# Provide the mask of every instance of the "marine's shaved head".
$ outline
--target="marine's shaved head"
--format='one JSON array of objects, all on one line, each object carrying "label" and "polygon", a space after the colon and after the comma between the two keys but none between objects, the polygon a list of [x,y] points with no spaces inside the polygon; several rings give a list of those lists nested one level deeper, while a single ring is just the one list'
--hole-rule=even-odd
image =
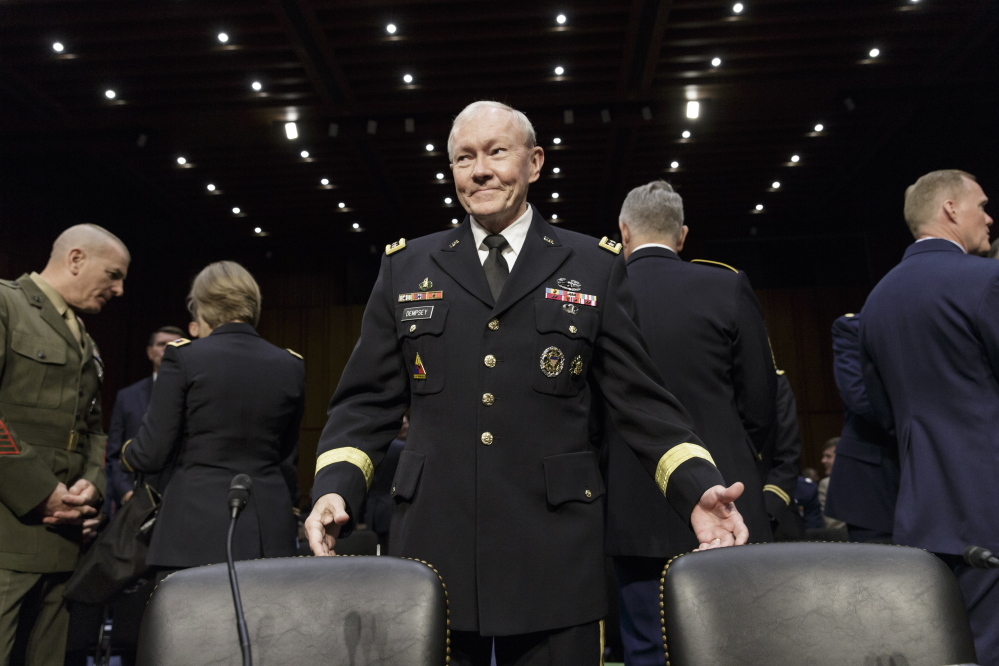
[{"label": "marine's shaved head", "polygon": [[103,254],[110,246],[114,246],[121,250],[130,261],[130,254],[124,243],[114,234],[100,226],[93,224],[80,224],[71,227],[62,232],[53,244],[50,260],[62,260],[71,249],[78,248],[94,254]]}]

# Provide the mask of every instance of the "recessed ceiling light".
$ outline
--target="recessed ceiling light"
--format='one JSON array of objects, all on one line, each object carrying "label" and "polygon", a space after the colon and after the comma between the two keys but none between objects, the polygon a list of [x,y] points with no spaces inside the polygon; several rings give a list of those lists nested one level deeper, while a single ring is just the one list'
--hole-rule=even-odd
[{"label": "recessed ceiling light", "polygon": [[567,21],[567,17],[563,14],[559,14],[556,18],[556,22],[560,25],[564,25]]},{"label": "recessed ceiling light", "polygon": [[565,70],[562,66],[558,66],[554,68],[554,73],[559,76],[563,75]]},{"label": "recessed ceiling light", "polygon": [[552,220],[558,219],[558,215],[554,213],[553,213],[551,217]]},{"label": "recessed ceiling light", "polygon": [[397,30],[397,26],[391,23],[386,26],[386,31],[390,34],[395,34]]},{"label": "recessed ceiling light", "polygon": [[177,157],[176,160],[179,165],[184,165],[188,162],[187,161],[185,157]]},{"label": "recessed ceiling light", "polygon": [[251,85],[252,89],[256,91],[260,91],[262,88],[262,84],[258,81],[253,81]]},{"label": "recessed ceiling light", "polygon": [[438,172],[436,175],[436,177],[439,181],[440,180],[444,179],[444,175],[442,172]]},{"label": "recessed ceiling light", "polygon": [[300,156],[304,159],[305,159],[309,158],[310,154],[308,150],[304,150],[300,152]]},{"label": "recessed ceiling light", "polygon": [[560,167],[554,167],[552,171],[556,174],[560,173]]},{"label": "recessed ceiling light", "polygon": [[559,197],[559,193],[557,192],[553,192],[551,196],[552,196],[552,199],[558,199]]},{"label": "recessed ceiling light", "polygon": [[684,139],[690,138],[691,134],[692,133],[688,130],[684,130],[681,135]]},{"label": "recessed ceiling light", "polygon": [[880,50],[877,48],[872,48],[869,52],[869,56],[872,58],[877,58],[880,54]]},{"label": "recessed ceiling light", "polygon": [[241,209],[238,207],[233,207],[232,209],[232,213],[236,215],[240,214],[241,213]]},{"label": "recessed ceiling light", "polygon": [[60,53],[64,51],[64,46],[61,42],[56,42],[52,44],[53,51],[60,52]]},{"label": "recessed ceiling light", "polygon": [[286,122],[285,125],[285,129],[286,135],[289,140],[293,140],[298,138],[298,134],[297,125],[295,122]]},{"label": "recessed ceiling light", "polygon": [[347,206],[346,205],[345,202],[339,202],[338,204],[338,208],[343,209]]},{"label": "recessed ceiling light", "polygon": [[428,152],[432,152],[434,149],[434,145],[430,143],[427,143],[425,147]]},{"label": "recessed ceiling light", "polygon": [[696,119],[699,115],[699,101],[688,101],[686,109],[686,116],[691,119]]},{"label": "recessed ceiling light", "polygon": [[755,210],[760,211],[764,210],[763,209],[763,205],[762,204],[758,204],[755,206]]},{"label": "recessed ceiling light", "polygon": [[320,181],[322,186],[328,186],[330,182],[328,178],[322,178]]},{"label": "recessed ceiling light", "polygon": [[676,169],[680,167],[679,162],[674,160],[670,163],[671,168]]},{"label": "recessed ceiling light", "polygon": [[744,5],[741,3],[735,3],[733,6],[732,11],[737,14],[741,13],[744,9]]},{"label": "recessed ceiling light", "polygon": [[255,227],[254,229],[254,233],[258,234],[262,233],[262,228],[260,227]]},{"label": "recessed ceiling light", "polygon": [[444,200],[444,203],[448,205],[450,205],[452,202],[452,198],[448,197],[447,196]]},{"label": "recessed ceiling light", "polygon": [[406,73],[403,77],[403,81],[408,84],[412,83],[413,79],[413,75]]},{"label": "recessed ceiling light", "polygon": [[355,229],[355,230],[360,228],[360,227],[359,223],[355,222],[352,224],[352,228]]},{"label": "recessed ceiling light", "polygon": [[222,32],[220,32],[217,36],[219,42],[223,43],[227,43],[229,41],[229,37],[226,33]]},{"label": "recessed ceiling light", "polygon": [[105,94],[106,98],[110,99],[114,99],[116,97],[116,93],[113,89],[110,89],[106,90],[104,94]]},{"label": "recessed ceiling light", "polygon": [[553,143],[557,145],[561,143],[561,139],[557,137],[556,137],[554,138],[553,139]]},{"label": "recessed ceiling light", "polygon": [[214,184],[208,183],[210,184],[207,184],[206,188],[209,192],[213,192],[216,190],[216,186]]},{"label": "recessed ceiling light", "polygon": [[820,123],[814,126],[814,131],[817,132],[822,132],[824,129],[824,125]]},{"label": "recessed ceiling light", "polygon": [[778,189],[781,187],[781,183],[778,181],[774,181],[772,184],[772,188],[774,189]]},{"label": "recessed ceiling light", "polygon": [[453,218],[451,222],[454,226],[455,225],[459,224],[459,220],[457,218]]},{"label": "recessed ceiling light", "polygon": [[711,65],[714,67],[718,67],[720,66],[722,62],[720,58],[718,57],[714,57],[711,61]]},{"label": "recessed ceiling light", "polygon": [[793,163],[798,163],[800,160],[800,156],[796,154],[795,154],[791,156],[790,161]]}]

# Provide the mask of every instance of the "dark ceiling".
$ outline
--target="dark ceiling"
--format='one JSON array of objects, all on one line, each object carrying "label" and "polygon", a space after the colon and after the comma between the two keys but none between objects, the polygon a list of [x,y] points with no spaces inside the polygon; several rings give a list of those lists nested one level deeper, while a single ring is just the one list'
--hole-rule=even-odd
[{"label": "dark ceiling", "polygon": [[[897,256],[905,235],[900,213],[903,188],[926,170],[956,166],[977,173],[987,192],[999,189],[996,101],[999,97],[999,2],[980,0],[745,0],[740,14],[729,0],[580,0],[488,3],[471,0],[234,0],[184,1],[6,0],[0,7],[0,126],[6,186],[58,213],[107,224],[129,241],[174,232],[187,242],[320,261],[326,246],[350,247],[362,261],[392,240],[440,230],[464,214],[455,202],[444,146],[452,117],[471,100],[497,98],[528,113],[547,156],[542,177],[531,189],[530,200],[568,228],[599,236],[614,234],[619,205],[630,188],[659,177],[672,181],[684,197],[691,236],[688,253],[738,263],[760,287],[874,280]],[[687,100],[700,102],[699,118],[685,118]],[[296,121],[300,138],[288,140],[283,123]]]}]

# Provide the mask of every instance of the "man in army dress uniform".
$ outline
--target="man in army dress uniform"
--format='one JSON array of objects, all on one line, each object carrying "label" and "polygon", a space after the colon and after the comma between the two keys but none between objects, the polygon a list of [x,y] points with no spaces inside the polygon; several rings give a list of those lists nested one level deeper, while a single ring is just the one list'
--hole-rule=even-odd
[{"label": "man in army dress uniform", "polygon": [[494,644],[498,664],[589,666],[599,663],[599,620],[607,610],[602,542],[604,490],[589,426],[591,402],[598,393],[619,430],[674,508],[691,523],[702,548],[744,543],[749,534],[733,503],[742,490],[741,483],[727,489],[707,450],[689,430],[684,409],[664,388],[632,317],[634,306],[618,244],[551,227],[526,200],[528,185],[538,179],[545,156],[525,115],[497,102],[475,102],[456,117],[447,146],[458,197],[469,215],[459,228],[389,246],[363,319],[361,336],[331,402],[330,417],[319,442],[313,511],[305,525],[315,554],[331,555],[337,539],[350,530],[374,471],[411,405],[410,432],[394,479],[391,554],[422,559],[437,567],[448,587],[452,664],[488,665]]},{"label": "man in army dress uniform", "polygon": [[0,281],[0,664],[59,665],[63,664],[69,615],[62,597],[63,586],[75,566],[83,533],[90,530],[105,490],[104,455],[106,438],[102,430],[99,400],[103,370],[100,354],[75,312],[96,313],[113,297],[120,295],[131,257],[121,240],[97,225],[78,225],[65,230],[54,243],[50,258],[42,273],[26,274],[14,281]]}]

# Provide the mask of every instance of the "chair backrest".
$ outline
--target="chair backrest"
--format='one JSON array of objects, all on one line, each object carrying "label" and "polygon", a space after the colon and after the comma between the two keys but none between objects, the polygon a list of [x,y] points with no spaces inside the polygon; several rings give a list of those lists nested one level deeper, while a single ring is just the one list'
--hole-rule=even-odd
[{"label": "chair backrest", "polygon": [[690,553],[672,560],[664,570],[661,590],[665,649],[670,666],[710,665],[715,666],[779,666],[863,664],[873,666],[937,666],[977,661],[961,592],[950,569],[934,555],[918,549],[887,545],[800,542],[751,545]]},{"label": "chair backrest", "polygon": [[[236,568],[255,666],[282,664],[336,664],[394,666],[445,666],[447,653],[448,623],[447,599],[443,581],[429,565],[418,561],[389,557],[344,557],[279,558],[238,562]],[[139,666],[205,666],[242,665],[242,660],[226,564],[186,569],[168,576],[154,591],[142,620],[138,654]]]}]

